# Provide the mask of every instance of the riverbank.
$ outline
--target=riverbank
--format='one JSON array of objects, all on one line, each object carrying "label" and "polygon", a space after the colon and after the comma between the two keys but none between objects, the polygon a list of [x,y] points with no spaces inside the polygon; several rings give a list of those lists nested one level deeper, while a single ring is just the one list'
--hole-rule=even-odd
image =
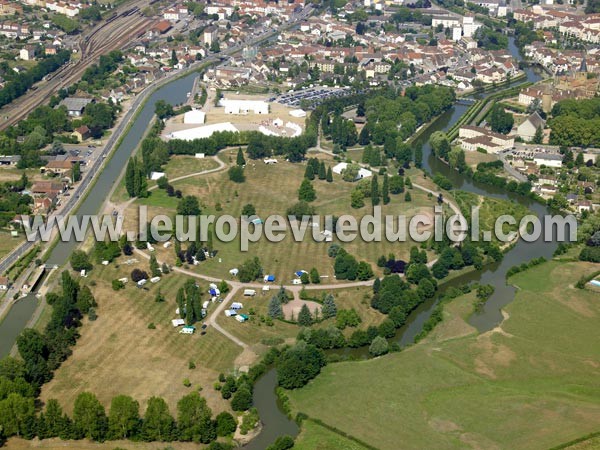
[{"label": "riverbank", "polygon": [[[506,307],[509,318],[488,332],[479,334],[467,321],[475,300],[473,294],[457,298],[445,306],[443,322],[426,339],[402,352],[362,362],[337,363],[328,365],[318,377],[302,389],[288,392],[294,412],[302,412],[382,449],[395,449],[399,440],[405,448],[448,448],[459,443],[483,447],[548,448],[595,431],[600,417],[600,404],[588,401],[597,375],[596,367],[585,362],[598,358],[593,343],[600,339],[600,333],[595,323],[600,307],[592,292],[575,293],[570,281],[583,272],[595,270],[593,264],[548,262],[512,277],[511,282],[520,285],[515,301]],[[577,394],[570,388],[573,384],[579,386]],[[560,371],[555,365],[556,360],[562,361]]]}]

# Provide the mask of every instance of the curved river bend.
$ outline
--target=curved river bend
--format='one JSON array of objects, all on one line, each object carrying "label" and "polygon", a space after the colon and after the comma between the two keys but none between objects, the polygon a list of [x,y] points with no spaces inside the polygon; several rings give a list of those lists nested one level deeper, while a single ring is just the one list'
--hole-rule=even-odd
[{"label": "curved river bend", "polygon": [[[154,114],[155,101],[162,99],[174,104],[184,102],[197,74],[192,73],[184,77],[164,85],[151,95],[139,113],[117,149],[100,174],[94,187],[82,203],[77,214],[97,214],[143,135]],[[511,267],[541,256],[548,258],[552,256],[557,244],[553,242],[541,242],[529,243],[519,240],[515,246],[507,252],[501,262],[487,266],[481,271],[470,272],[443,285],[442,290],[450,286],[456,286],[471,282],[491,284],[495,287],[495,292],[479,313],[472,316],[471,324],[481,331],[489,330],[502,320],[500,309],[514,299],[514,289],[506,284],[505,277],[507,270]],[[435,158],[427,141],[433,132],[450,128],[466,111],[468,107],[458,103],[454,108],[441,115],[414,143],[423,147],[423,169],[430,173],[440,173],[452,181],[454,188],[486,196],[511,200],[523,204],[539,216],[549,213],[546,207],[528,198],[517,196],[489,186],[474,183]],[[264,449],[278,437],[286,434],[294,436],[298,433],[298,426],[282,412],[275,394],[276,380],[275,370],[270,370],[256,382],[254,393],[254,401],[260,415],[263,426],[261,433],[243,448],[250,450]],[[37,301],[31,296],[16,303],[0,325],[0,358],[8,354],[20,332],[26,325],[36,309]],[[422,305],[412,313],[407,323],[398,333],[396,339],[402,346],[413,342],[415,336],[421,331],[423,324],[430,316],[436,304],[437,298]],[[76,242],[60,242],[53,250],[48,263],[63,265],[76,246]],[[528,81],[538,81],[540,77],[537,72],[527,67],[526,72]],[[509,49],[516,60],[520,58],[514,43],[514,38],[509,38]],[[364,356],[364,349],[358,349],[356,356]]]}]

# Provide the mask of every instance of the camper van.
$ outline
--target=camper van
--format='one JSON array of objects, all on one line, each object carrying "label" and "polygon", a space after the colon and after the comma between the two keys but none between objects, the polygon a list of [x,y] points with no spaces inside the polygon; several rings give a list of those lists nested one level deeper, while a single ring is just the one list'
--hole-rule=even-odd
[{"label": "camper van", "polygon": [[244,296],[254,296],[256,295],[256,291],[253,289],[245,289],[244,292]]}]

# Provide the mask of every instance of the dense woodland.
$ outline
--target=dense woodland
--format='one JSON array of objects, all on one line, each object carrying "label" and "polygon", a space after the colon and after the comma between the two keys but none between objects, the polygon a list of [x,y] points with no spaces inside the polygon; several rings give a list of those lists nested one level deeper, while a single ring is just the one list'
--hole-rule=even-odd
[{"label": "dense woodland", "polygon": [[0,107],[5,106],[28,91],[33,84],[41,80],[45,76],[55,71],[69,60],[70,54],[68,50],[61,50],[55,55],[47,56],[38,61],[38,63],[30,69],[18,74],[9,68],[8,63],[4,62],[0,63],[0,75],[7,80],[6,84],[0,91]]},{"label": "dense woodland", "polygon": [[566,147],[572,146],[585,147],[596,147],[600,146],[600,98],[596,97],[591,99],[579,100],[571,99],[563,100],[555,104],[551,112],[552,118],[547,122],[551,129],[550,140],[550,144]]}]

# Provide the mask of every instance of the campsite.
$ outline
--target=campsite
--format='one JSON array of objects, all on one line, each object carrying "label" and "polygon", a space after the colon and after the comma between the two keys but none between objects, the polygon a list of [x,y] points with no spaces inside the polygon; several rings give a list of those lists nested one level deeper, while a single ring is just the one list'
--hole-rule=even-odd
[{"label": "campsite", "polygon": [[[239,218],[245,205],[252,205],[260,218],[276,214],[285,216],[288,208],[297,201],[299,187],[304,177],[306,165],[282,161],[275,165],[264,164],[261,160],[251,160],[246,154],[245,183],[237,183],[230,181],[225,170],[187,178],[172,183],[175,189],[181,190],[183,196],[192,195],[200,200],[201,214],[228,214]],[[278,243],[269,242],[264,235],[257,243],[250,243],[248,252],[241,251],[239,239],[228,242],[213,242],[218,257],[209,259],[190,269],[212,277],[235,280],[228,271],[248,258],[256,256],[261,260],[265,273],[274,275],[279,282],[291,284],[293,278],[289,275],[299,267],[309,270],[314,267],[330,282],[335,283],[332,259],[327,255],[329,244],[336,242],[336,238],[323,242],[315,242],[310,228],[302,242],[295,242],[289,229],[283,241]],[[310,203],[318,214],[338,217],[349,212],[360,215],[368,214],[371,210],[368,199],[365,199],[365,206],[356,210],[350,208],[351,192],[358,184],[344,181],[340,175],[334,174],[332,184],[317,178],[312,183],[316,192],[316,200]],[[393,253],[397,259],[407,260],[409,251],[414,242],[366,242],[357,238],[354,242],[344,244],[346,250],[360,260],[368,262],[376,273],[382,274],[375,265],[379,257]],[[382,206],[382,214],[406,215],[408,219],[420,213],[433,217],[433,207],[437,200],[427,193],[415,188],[407,188],[411,196],[411,201],[405,201],[404,194],[391,195],[391,203]],[[126,211],[124,226],[130,229],[136,225],[138,205],[147,205],[149,217],[155,214],[172,214],[177,205],[177,200],[166,196],[162,189],[151,190],[149,198],[138,199],[131,203]],[[234,165],[238,150],[233,148],[220,152],[216,158],[228,166]],[[172,264],[176,262],[173,250],[157,247],[157,257]],[[414,181],[433,189],[437,189],[430,180],[421,178],[416,171],[407,171],[407,176],[413,176]],[[328,155],[318,155],[320,160],[332,167],[338,163]],[[323,223],[318,226],[317,236],[325,229]],[[283,178],[287,180],[285,184],[280,183]],[[277,192],[277,197],[271,194]]]}]

